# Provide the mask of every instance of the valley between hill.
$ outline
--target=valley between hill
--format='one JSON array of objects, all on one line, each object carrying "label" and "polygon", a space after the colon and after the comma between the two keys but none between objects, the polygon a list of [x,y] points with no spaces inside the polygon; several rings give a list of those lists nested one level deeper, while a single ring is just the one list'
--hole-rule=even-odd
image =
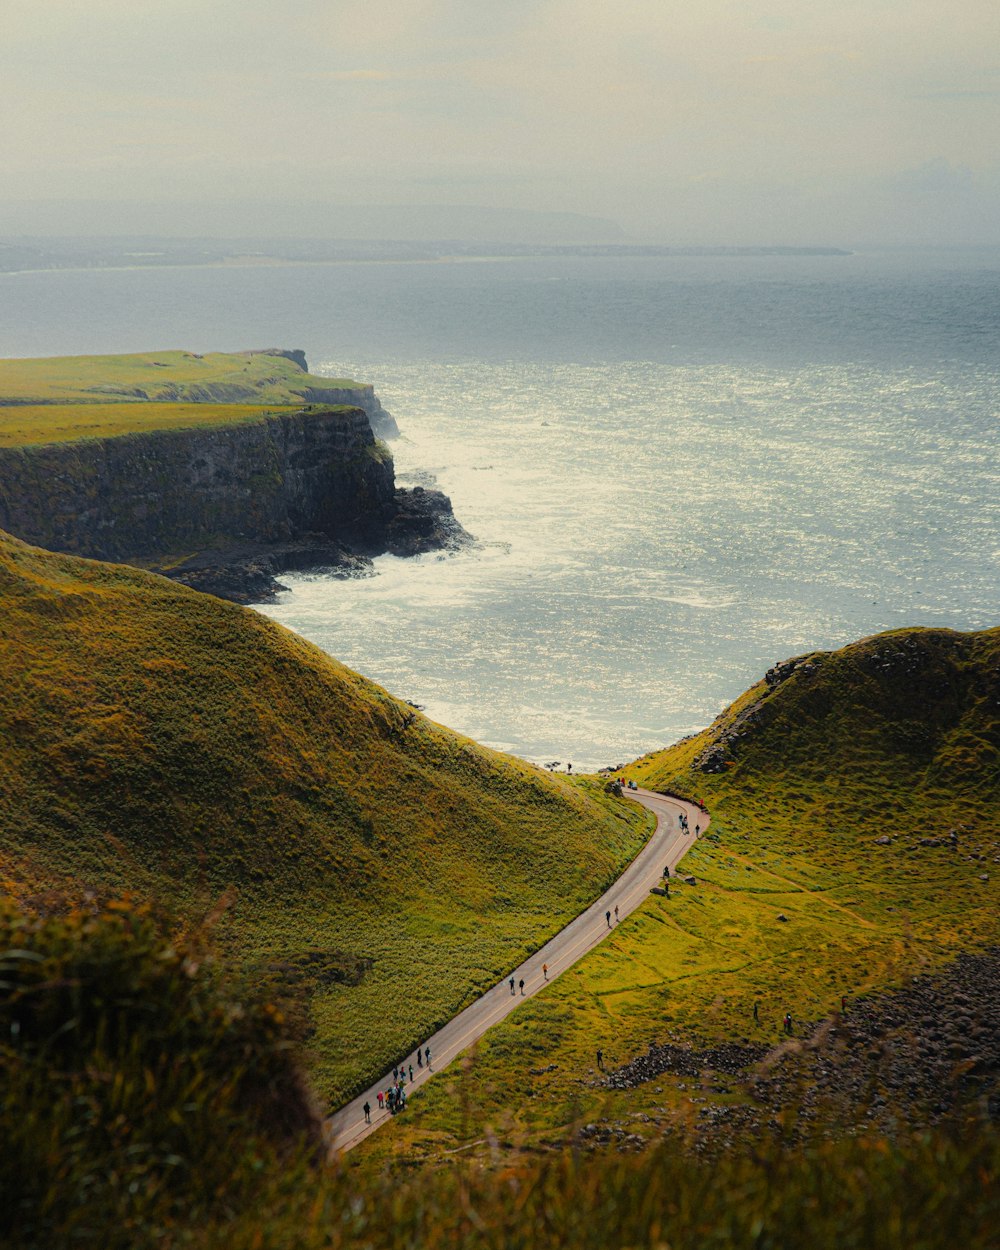
[{"label": "valley between hill", "polygon": [[553,933],[611,882],[641,845],[648,827],[644,812],[606,794],[598,780],[558,778],[454,734],[256,613],[131,568],[53,555],[0,535],[0,741],[0,878],[7,896],[42,910],[128,891],[157,901],[193,922],[222,900],[216,938],[243,969],[305,996],[312,1071],[321,1097],[337,1102],[373,1078]]},{"label": "valley between hill", "polygon": [[0,1232],[13,1245],[324,1247],[353,1244],[603,1246],[613,1238],[690,1247],[934,1247],[995,1243],[997,1177],[995,1004],[1000,803],[1000,631],[900,630],[778,664],[704,732],[628,766],[638,784],[705,802],[713,824],[692,849],[669,896],[651,896],[595,950],[419,1091],[404,1116],[353,1152],[341,1173],[317,1164],[318,1112],[364,1087],[569,921],[618,876],[649,836],[648,821],[600,779],[554,776],[457,735],[259,615],[133,568],[53,554],[0,534],[0,929],[0,1058],[8,1117],[0,1166]]}]

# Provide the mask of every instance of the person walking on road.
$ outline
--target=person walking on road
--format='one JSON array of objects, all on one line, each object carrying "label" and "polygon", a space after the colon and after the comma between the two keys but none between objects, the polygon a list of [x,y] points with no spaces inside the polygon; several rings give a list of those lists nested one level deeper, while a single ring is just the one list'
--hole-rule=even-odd
[{"label": "person walking on road", "polygon": [[384,1110],[384,1105],[385,1097],[383,1091],[379,1090],[377,1093],[377,1100],[378,1106],[380,1111]]},{"label": "person walking on road", "polygon": [[429,1046],[425,1046],[425,1061],[428,1068],[430,1068],[431,1062],[431,1052]]},{"label": "person walking on road", "polygon": [[524,989],[525,983],[523,977],[519,982],[519,986],[521,995],[524,996]]},{"label": "person walking on road", "polygon": [[423,1064],[422,1051],[418,1048],[417,1052],[416,1052],[418,1068],[422,1068]]},{"label": "person walking on road", "polygon": [[515,995],[515,980],[512,975],[509,982],[511,995]]},{"label": "person walking on road", "polygon": [[371,1104],[366,1098],[365,1104],[361,1109],[365,1114],[365,1124],[371,1124],[372,1120],[372,1109]]},{"label": "person walking on road", "polygon": [[414,1077],[414,1070],[411,1062],[409,1065],[409,1079],[412,1084]]},{"label": "person walking on road", "polygon": [[610,930],[611,926],[611,913],[609,909],[606,913],[607,926]]},{"label": "person walking on road", "polygon": [[619,908],[616,904],[614,910],[615,919],[616,925],[619,921]]},{"label": "person walking on road", "polygon": [[548,981],[548,966],[546,962],[543,966],[543,976],[544,980]]}]

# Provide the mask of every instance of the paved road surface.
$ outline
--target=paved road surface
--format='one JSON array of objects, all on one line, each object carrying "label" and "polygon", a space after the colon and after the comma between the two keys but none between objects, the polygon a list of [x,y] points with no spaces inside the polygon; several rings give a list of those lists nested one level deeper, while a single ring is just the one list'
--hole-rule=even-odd
[{"label": "paved road surface", "polygon": [[[655,813],[658,826],[641,852],[609,890],[531,957],[422,1044],[431,1048],[431,1068],[419,1068],[414,1052],[405,1056],[405,1064],[413,1063],[415,1081],[406,1083],[407,1097],[529,997],[544,987],[543,964],[548,965],[548,981],[554,980],[606,937],[610,931],[606,916],[610,910],[612,927],[616,905],[620,922],[647,898],[652,887],[661,883],[665,865],[672,870],[695,839],[695,827],[708,828],[709,817],[694,805],[641,789],[624,792]],[[332,1116],[324,1125],[331,1151],[347,1151],[392,1118],[387,1110],[378,1111],[377,1090],[386,1090],[392,1083],[391,1072]],[[687,816],[690,832],[684,835],[677,818],[682,812]],[[366,1100],[371,1106],[371,1125],[364,1122],[363,1107]],[[516,988],[522,978],[525,984],[523,996]],[[511,994],[509,979],[513,976],[516,993]]]}]

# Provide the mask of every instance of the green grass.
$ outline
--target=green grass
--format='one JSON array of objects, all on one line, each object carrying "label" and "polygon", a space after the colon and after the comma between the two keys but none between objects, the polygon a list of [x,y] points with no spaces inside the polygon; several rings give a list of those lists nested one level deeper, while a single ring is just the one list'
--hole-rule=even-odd
[{"label": "green grass", "polygon": [[[303,402],[314,402],[314,390],[356,390],[360,384],[352,380],[315,377],[302,371],[295,362],[285,357],[254,352],[197,354],[180,350],[126,355],[0,359],[0,446],[28,445],[169,428],[184,428],[247,419],[263,405],[301,407]],[[197,411],[203,406],[212,408],[211,415]]]},{"label": "green grass", "polygon": [[126,404],[122,403],[79,402],[53,404],[0,406],[0,447],[38,445],[172,429],[191,429],[256,421],[271,413],[301,411],[302,405],[275,405],[263,410],[259,404],[159,403]]},{"label": "green grass", "polygon": [[289,358],[259,353],[195,353],[174,350],[130,354],[8,359],[0,360],[0,402],[92,402],[98,400],[121,402],[198,399],[203,389],[227,385],[252,390],[264,402],[294,401],[300,397],[297,389],[313,385],[334,388],[357,387],[357,381],[316,377],[305,373]]},{"label": "green grass", "polygon": [[321,984],[311,1002],[313,1069],[321,1096],[338,1101],[389,1066],[594,899],[638,850],[649,828],[644,814],[588,781],[556,777],[443,729],[295,635],[256,614],[133,569],[45,553],[0,535],[0,883],[12,897],[42,899],[51,890],[133,891],[197,915],[230,889],[235,900],[219,928],[220,940],[244,967],[258,968],[311,949],[372,962],[360,984]]},{"label": "green grass", "polygon": [[[682,873],[695,875],[698,885],[674,884],[670,899],[651,898],[600,947],[483,1040],[461,1099],[448,1076],[415,1095],[408,1117],[361,1149],[370,1162],[398,1157],[437,1158],[441,1150],[485,1136],[486,1125],[508,1142],[530,1145],[563,1136],[578,1119],[617,1118],[651,1137],[673,1118],[691,1114],[690,1096],[667,1078],[628,1092],[596,1088],[595,1050],[602,1046],[607,1067],[641,1054],[649,1042],[778,1042],[785,1010],[799,1022],[820,1020],[838,1009],[840,1000],[898,984],[912,973],[940,966],[958,951],[997,942],[1000,839],[1000,629],[974,634],[912,630],[883,635],[817,658],[815,672],[796,674],[772,692],[761,682],[701,736],[638,762],[626,771],[642,784],[702,798],[713,815],[710,832],[684,857]],[[731,744],[729,767],[719,776],[700,772],[691,763],[751,711],[750,729]],[[962,825],[958,850],[920,846],[920,838]],[[535,1078],[525,1073],[552,1063],[558,1068]],[[760,1025],[753,1023],[753,1003],[759,1002]]]},{"label": "green grass", "polygon": [[453,1155],[431,1172],[391,1167],[379,1173],[319,1164],[317,1126],[283,1004],[263,987],[236,980],[211,952],[211,924],[186,926],[126,900],[42,918],[0,906],[0,1074],[4,1091],[0,1120],[0,1240],[13,1250],[97,1247],[104,1249],[336,1250],[340,1247],[509,1250],[602,1250],[609,1246],[670,1246],[680,1250],[946,1250],[954,1245],[983,1250],[995,1245],[1000,1147],[995,1131],[975,1121],[887,1141],[875,1135],[789,1147],[778,1135],[706,1161],[680,1139],[637,1156],[563,1149],[509,1161],[493,1140],[486,1169],[466,1154]]}]

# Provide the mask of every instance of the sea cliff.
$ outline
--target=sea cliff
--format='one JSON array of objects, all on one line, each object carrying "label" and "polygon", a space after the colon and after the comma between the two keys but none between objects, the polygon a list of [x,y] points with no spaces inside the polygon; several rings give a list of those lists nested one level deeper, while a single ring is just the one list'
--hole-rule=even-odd
[{"label": "sea cliff", "polygon": [[258,420],[198,429],[162,430],[72,442],[0,448],[0,527],[30,543],[61,552],[152,567],[189,584],[243,603],[273,598],[276,574],[289,568],[332,567],[347,575],[365,571],[369,557],[388,550],[402,555],[457,545],[469,538],[453,517],[448,499],[436,491],[397,491],[389,449],[373,436],[369,413],[360,407],[307,406],[298,412],[262,413]]}]

